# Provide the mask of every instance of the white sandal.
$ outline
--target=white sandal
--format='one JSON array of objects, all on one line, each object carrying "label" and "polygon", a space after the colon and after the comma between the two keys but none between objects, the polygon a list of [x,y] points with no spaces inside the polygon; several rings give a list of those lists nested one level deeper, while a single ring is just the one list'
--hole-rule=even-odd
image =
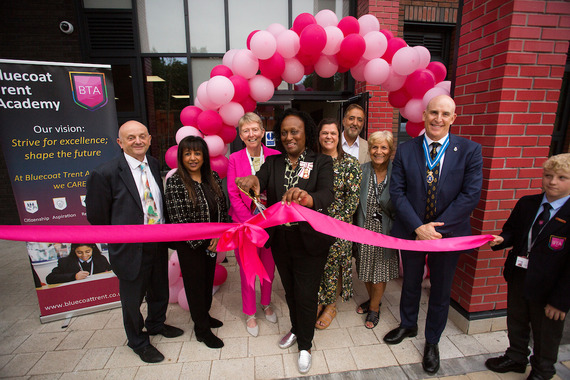
[{"label": "white sandal", "polygon": [[[271,310],[274,312],[271,315],[265,314],[265,318],[270,322],[272,323],[276,323],[277,321],[277,316],[274,310]],[[269,305],[262,305],[262,307],[264,312],[271,307],[270,303]]]},{"label": "white sandal", "polygon": [[254,320],[256,319],[255,315],[248,315],[246,321],[246,328],[249,334],[255,337],[257,337],[259,332],[259,326],[257,323],[255,327],[249,327],[247,324],[249,321],[253,319]]}]

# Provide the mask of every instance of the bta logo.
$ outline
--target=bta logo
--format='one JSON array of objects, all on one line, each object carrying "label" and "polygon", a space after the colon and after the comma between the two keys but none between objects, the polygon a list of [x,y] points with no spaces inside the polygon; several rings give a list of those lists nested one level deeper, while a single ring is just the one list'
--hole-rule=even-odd
[{"label": "bta logo", "polygon": [[71,88],[74,102],[83,108],[94,111],[106,105],[108,101],[107,86],[106,88],[105,74],[93,72],[70,72]]}]

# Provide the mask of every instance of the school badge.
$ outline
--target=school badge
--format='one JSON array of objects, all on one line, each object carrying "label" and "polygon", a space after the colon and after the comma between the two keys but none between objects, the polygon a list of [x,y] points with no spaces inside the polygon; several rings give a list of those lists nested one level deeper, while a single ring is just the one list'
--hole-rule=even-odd
[{"label": "school badge", "polygon": [[24,202],[26,212],[31,213],[31,214],[36,213],[39,209],[38,204],[36,200],[28,200]]},{"label": "school badge", "polygon": [[83,108],[94,111],[106,105],[108,101],[108,97],[105,76],[106,75],[102,73],[86,72],[69,72],[73,98],[76,104]]},{"label": "school badge", "polygon": [[58,198],[53,198],[54,207],[58,210],[64,210],[67,206],[66,198],[65,197],[62,197]]},{"label": "school badge", "polygon": [[552,235],[551,234],[549,244],[549,248],[555,251],[563,250],[566,238],[567,237],[560,237]]}]

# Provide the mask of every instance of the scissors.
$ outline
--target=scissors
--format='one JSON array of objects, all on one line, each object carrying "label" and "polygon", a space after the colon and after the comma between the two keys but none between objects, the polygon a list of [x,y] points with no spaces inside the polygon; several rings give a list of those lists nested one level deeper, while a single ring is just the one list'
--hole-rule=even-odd
[{"label": "scissors", "polygon": [[247,192],[240,187],[238,185],[238,189],[251,199],[254,204],[255,204],[256,208],[261,214],[264,218],[265,219],[267,219],[263,211],[267,208],[260,202],[260,198],[258,194],[254,194],[256,193],[251,188],[249,192]]}]

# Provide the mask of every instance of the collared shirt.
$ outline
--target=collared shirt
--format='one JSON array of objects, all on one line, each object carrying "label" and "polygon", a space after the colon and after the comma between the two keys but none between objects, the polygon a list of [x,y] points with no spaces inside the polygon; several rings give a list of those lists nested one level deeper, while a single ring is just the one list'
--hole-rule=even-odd
[{"label": "collared shirt", "polygon": [[549,202],[546,197],[546,194],[544,194],[541,203],[540,207],[538,209],[534,219],[533,221],[533,225],[534,223],[538,217],[542,212],[544,208],[543,205],[545,203],[549,203],[551,206],[549,219],[558,212],[558,211],[566,202],[570,197],[570,195],[559,199],[552,202]]},{"label": "collared shirt", "polygon": [[358,159],[359,159],[359,137],[357,137],[354,143],[350,146],[345,138],[345,136],[343,132],[341,135],[342,148],[345,153],[349,154]]},{"label": "collared shirt", "polygon": [[[434,142],[440,143],[436,150],[439,154],[439,152],[442,147],[443,143],[449,135],[450,134],[448,134],[441,139],[437,141],[435,141],[431,139],[425,134],[424,133],[424,137],[431,151],[431,144]],[[441,176],[441,174],[444,160],[445,156],[445,152],[444,152],[441,157],[440,161],[440,165],[439,172]]]},{"label": "collared shirt", "polygon": [[[141,207],[145,210],[144,191],[144,186],[142,182],[142,172],[140,165],[142,162],[133,157],[128,155],[129,154],[123,153],[131,170],[131,172],[135,181],[141,202]],[[161,221],[165,220],[163,219],[162,203],[162,195],[148,164],[146,156],[145,157],[143,163],[145,163],[147,170],[147,176],[152,195],[156,205],[157,211]]]}]

